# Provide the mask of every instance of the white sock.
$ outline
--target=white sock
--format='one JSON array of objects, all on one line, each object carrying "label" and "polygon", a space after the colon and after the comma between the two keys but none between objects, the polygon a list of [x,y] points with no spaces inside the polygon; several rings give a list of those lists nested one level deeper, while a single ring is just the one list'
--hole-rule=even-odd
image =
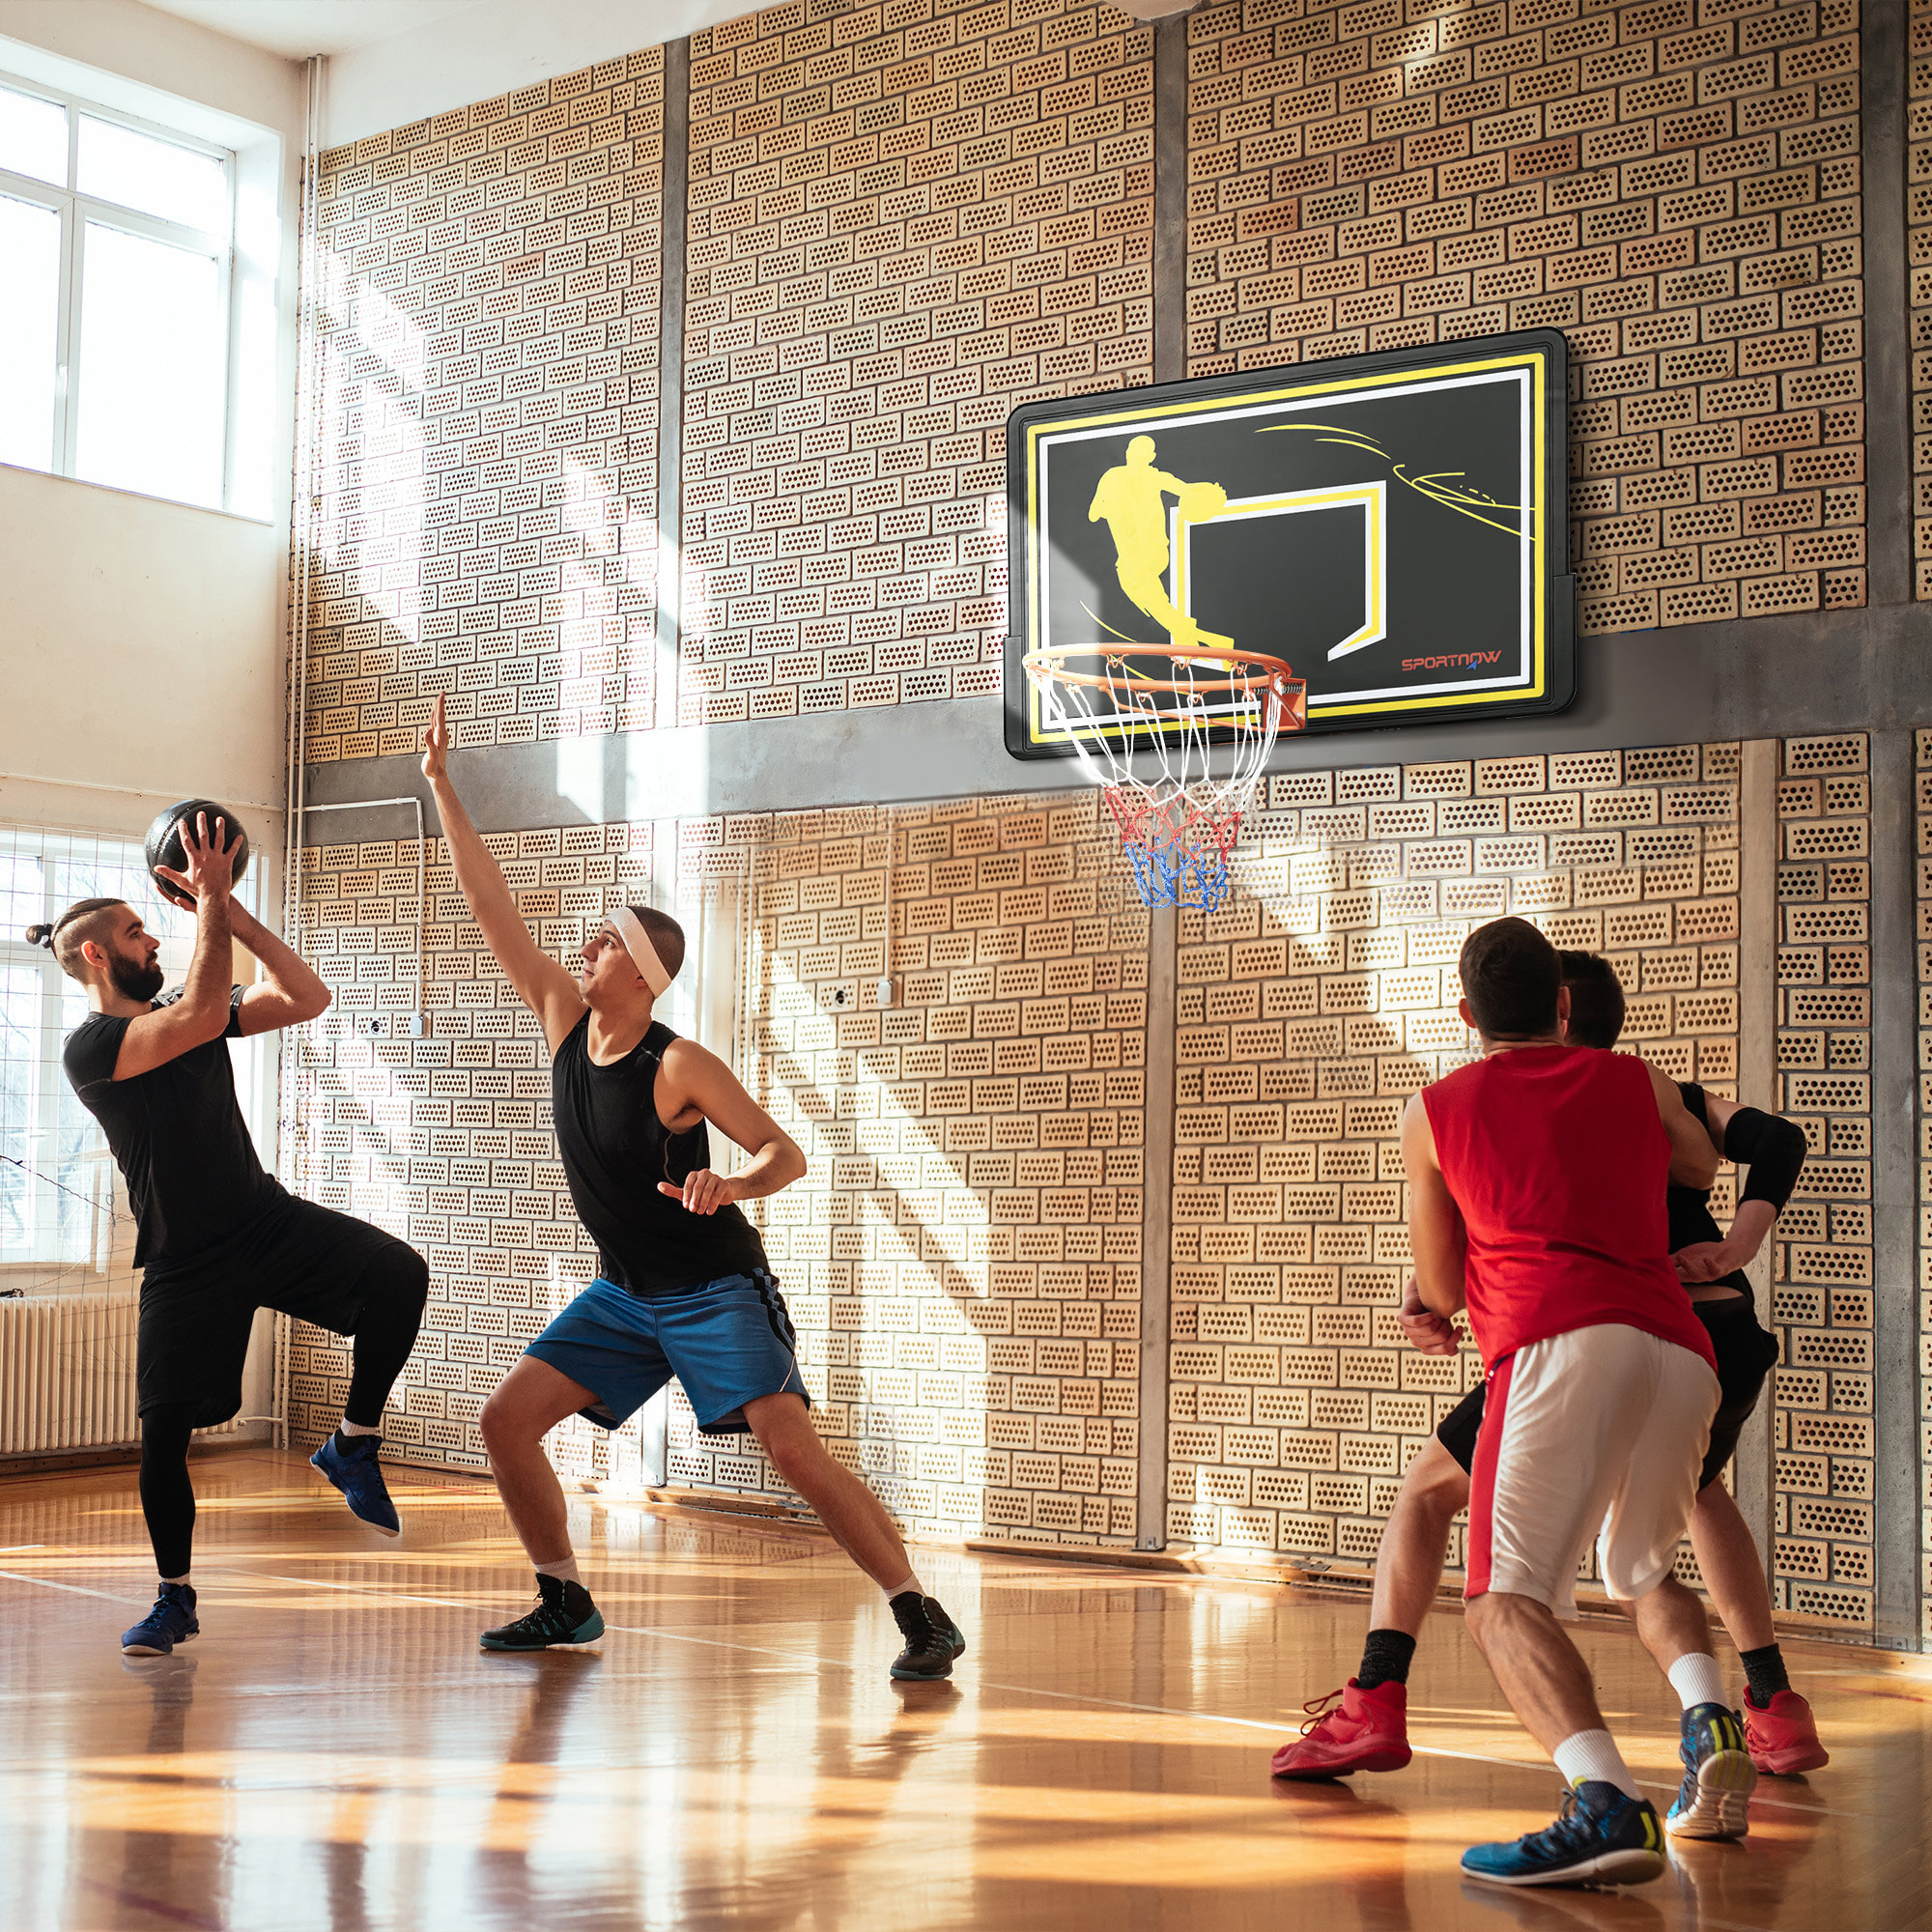
[{"label": "white sock", "polygon": [[1559,1770],[1573,1789],[1586,1781],[1609,1782],[1633,1800],[1642,1796],[1610,1733],[1596,1729],[1576,1733],[1559,1744],[1552,1754]]},{"label": "white sock", "polygon": [[1723,1677],[1715,1657],[1705,1653],[1686,1653],[1678,1658],[1667,1670],[1668,1680],[1680,1697],[1682,1709],[1689,1710],[1699,1704],[1714,1703],[1728,1709],[1729,1701]]},{"label": "white sock", "polygon": [[923,1597],[926,1594],[923,1584],[915,1573],[909,1573],[905,1579],[890,1586],[882,1586],[889,1603],[897,1597],[908,1592],[913,1592]]},{"label": "white sock", "polygon": [[549,1576],[567,1582],[581,1582],[578,1561],[573,1553],[555,1561],[533,1566],[539,1576]]},{"label": "white sock", "polygon": [[379,1435],[383,1433],[381,1425],[363,1425],[353,1422],[344,1417],[339,1426],[339,1431],[346,1438],[361,1435]]},{"label": "white sock", "polygon": [[163,1584],[189,1585],[190,1577],[188,1574],[176,1577],[161,1577],[160,1580]]}]

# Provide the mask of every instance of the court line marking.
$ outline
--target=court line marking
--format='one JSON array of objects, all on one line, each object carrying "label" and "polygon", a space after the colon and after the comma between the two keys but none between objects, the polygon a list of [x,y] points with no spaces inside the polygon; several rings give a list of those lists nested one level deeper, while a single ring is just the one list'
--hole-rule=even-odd
[{"label": "court line marking", "polygon": [[229,1568],[208,1572],[210,1576],[284,1581],[298,1585],[376,1597],[380,1599],[419,1603],[438,1606],[475,1610],[477,1605],[458,1600],[444,1599],[387,1588],[380,1584],[360,1584],[332,1582],[325,1579]]},{"label": "court line marking", "polygon": [[138,1605],[148,1600],[124,1598],[115,1594],[56,1581],[52,1579],[8,1571],[0,1571],[0,1577],[37,1585],[74,1594],[80,1594],[126,1605]]},{"label": "court line marking", "polygon": [[[1092,1693],[1063,1691],[976,1678],[973,1683],[985,1690],[1258,1730],[1280,1737],[1288,1720],[1265,1720],[1108,1698]],[[860,1664],[818,1655],[658,1628],[606,1625],[606,1634],[632,1634],[766,1656],[858,1674]],[[206,1574],[288,1582],[297,1585],[476,1612],[474,1604],[384,1588],[381,1585],[331,1582],[325,1579],[228,1568]],[[1483,1764],[1523,1772],[1552,1769],[1494,1755],[1428,1746],[1410,1746],[1414,1754]],[[1875,1815],[1861,1810],[1796,1804],[1787,1799],[1763,1796],[1753,1789],[1751,1803],[1806,1815],[1833,1818]],[[1,1570],[0,1577],[122,1603],[136,1601]],[[1676,1784],[1638,1778],[1637,1783],[1652,1790],[1676,1791]],[[1740,1927],[1735,1932],[1759,1932],[1759,1928]]]}]

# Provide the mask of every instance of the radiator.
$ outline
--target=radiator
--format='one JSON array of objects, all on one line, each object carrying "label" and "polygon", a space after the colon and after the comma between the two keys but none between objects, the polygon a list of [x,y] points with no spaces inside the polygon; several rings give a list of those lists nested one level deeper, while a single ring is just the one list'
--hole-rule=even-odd
[{"label": "radiator", "polygon": [[0,1454],[19,1455],[131,1442],[137,1437],[134,1359],[137,1301],[124,1294],[84,1294],[0,1299]]},{"label": "radiator", "polygon": [[[137,1299],[124,1293],[0,1298],[0,1456],[31,1455],[133,1443],[138,1437],[135,1386]],[[202,1434],[230,1434],[241,1428],[240,1419]]]}]

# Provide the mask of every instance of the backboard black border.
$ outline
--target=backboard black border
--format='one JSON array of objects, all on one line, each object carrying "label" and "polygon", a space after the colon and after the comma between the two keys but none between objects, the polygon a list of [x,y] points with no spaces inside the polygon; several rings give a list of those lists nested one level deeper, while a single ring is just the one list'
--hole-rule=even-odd
[{"label": "backboard black border", "polygon": [[1568,341],[1560,330],[1544,327],[1405,349],[1022,404],[1008,419],[1009,629],[1004,656],[1003,699],[1006,749],[1015,758],[1026,760],[1073,757],[1071,745],[1032,743],[1028,730],[1024,655],[1033,645],[1029,631],[1037,561],[1028,514],[1034,433],[1074,421],[1145,415],[1370,380],[1451,372],[1496,357],[1540,355],[1544,362],[1544,438],[1537,486],[1543,534],[1543,620],[1532,647],[1541,655],[1541,690],[1532,696],[1507,692],[1463,703],[1416,704],[1396,698],[1365,713],[1326,721],[1311,716],[1307,729],[1314,734],[1397,729],[1414,725],[1548,716],[1566,709],[1576,696],[1576,582],[1568,567]]}]

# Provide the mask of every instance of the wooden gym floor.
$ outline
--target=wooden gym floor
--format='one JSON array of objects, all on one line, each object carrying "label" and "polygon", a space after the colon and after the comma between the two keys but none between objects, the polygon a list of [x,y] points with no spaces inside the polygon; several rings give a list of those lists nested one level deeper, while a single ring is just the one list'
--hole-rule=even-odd
[{"label": "wooden gym floor", "polygon": [[[1500,1891],[1461,1882],[1455,1862],[1465,1843],[1541,1826],[1554,1813],[1558,1779],[1507,1718],[1456,1613],[1433,1617],[1410,1685],[1415,1764],[1400,1775],[1287,1788],[1266,1776],[1271,1744],[1353,1667],[1367,1606],[1263,1586],[1001,1557],[921,1551],[922,1573],[970,1636],[952,1686],[893,1687],[885,1672],[898,1639],[881,1599],[816,1531],[670,1511],[586,1504],[578,1540],[611,1633],[594,1654],[482,1655],[475,1631],[524,1607],[529,1577],[487,1486],[402,1472],[400,1546],[359,1528],[298,1456],[249,1450],[199,1458],[201,1636],[167,1660],[123,1661],[116,1637],[151,1602],[152,1574],[130,1468],[0,1481],[0,1926],[11,1932],[232,1928],[237,1932],[537,1932],[629,1928],[1621,1928],[1895,1932],[1932,1924],[1932,1678],[1921,1667],[1825,1644],[1793,1646],[1794,1681],[1813,1701],[1835,1762],[1819,1775],[1761,1784],[1747,1843],[1682,1847],[1666,1879],[1622,1893]],[[1670,1695],[1624,1628],[1593,1623],[1582,1630],[1613,1726],[1661,1806],[1676,1781]]]}]

